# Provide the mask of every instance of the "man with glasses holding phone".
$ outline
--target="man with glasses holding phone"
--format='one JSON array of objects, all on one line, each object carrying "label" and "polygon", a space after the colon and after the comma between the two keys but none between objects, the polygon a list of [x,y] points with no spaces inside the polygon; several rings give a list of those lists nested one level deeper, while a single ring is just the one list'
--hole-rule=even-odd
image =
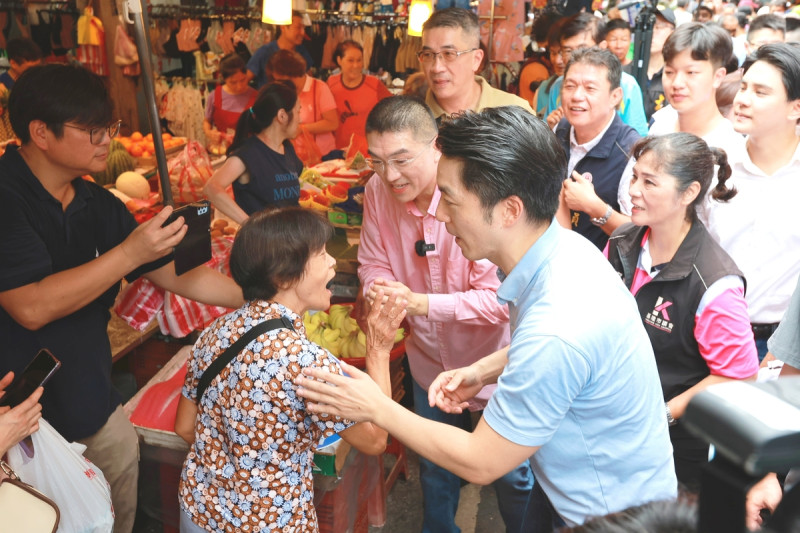
[{"label": "man with glasses holding phone", "polygon": [[520,97],[492,87],[484,78],[477,74],[485,54],[480,47],[480,33],[477,16],[469,10],[458,8],[449,8],[435,11],[423,25],[422,36],[423,48],[418,54],[418,58],[429,87],[425,103],[430,107],[439,122],[442,117],[466,110],[480,111],[485,108],[509,105],[517,105],[533,113],[529,103]]},{"label": "man with glasses holding phone", "polygon": [[0,374],[21,371],[39,349],[48,347],[63,365],[47,384],[41,399],[43,417],[69,441],[79,441],[87,446],[84,455],[101,469],[110,485],[115,513],[115,532],[131,532],[136,512],[138,469],[138,437],[121,407],[121,400],[111,383],[111,351],[107,331],[110,312],[123,277],[131,281],[142,275],[159,286],[183,296],[214,305],[237,308],[243,301],[241,291],[232,280],[205,266],[176,277],[171,252],[183,238],[187,229],[182,218],[164,226],[173,208],[166,207],[152,219],[138,226],[121,201],[101,187],[79,177],[105,169],[110,141],[120,130],[120,121],[112,121],[112,104],[103,79],[81,67],[54,64],[31,68],[20,77],[9,97],[10,122],[22,146],[9,146],[0,160],[0,225],[5,229],[0,235],[0,336],[4,343]]},{"label": "man with glasses holding phone", "polygon": [[[398,96],[380,101],[367,116],[366,129],[369,154],[367,162],[376,173],[365,186],[364,217],[358,255],[360,280],[368,307],[381,288],[385,294],[398,293],[406,300],[410,334],[406,341],[406,351],[413,380],[414,411],[421,416],[468,430],[472,428],[471,413],[449,414],[429,405],[427,389],[441,372],[469,364],[507,345],[510,338],[507,307],[498,303],[496,293],[499,282],[494,265],[487,261],[470,261],[463,256],[454,238],[435,217],[440,197],[436,183],[437,167],[440,155],[434,144],[438,127],[429,108],[412,96]],[[459,477],[420,457],[420,475],[424,507],[422,532],[453,533],[460,531],[454,522],[461,485]],[[519,533],[532,483],[530,468],[527,461],[495,483],[500,511],[509,532]],[[479,414],[495,387],[486,387],[470,404],[470,410]]]}]

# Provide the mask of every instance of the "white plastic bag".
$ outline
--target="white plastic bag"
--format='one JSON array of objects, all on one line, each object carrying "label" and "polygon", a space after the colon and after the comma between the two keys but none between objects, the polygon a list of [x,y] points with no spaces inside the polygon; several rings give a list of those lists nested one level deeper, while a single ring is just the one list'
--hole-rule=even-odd
[{"label": "white plastic bag", "polygon": [[39,423],[39,430],[30,436],[33,442],[33,457],[29,457],[22,444],[15,446],[8,451],[8,463],[19,477],[51,499],[58,505],[61,518],[58,533],[109,533],[113,528],[114,520],[110,489],[100,469],[82,456],[85,446],[75,443],[69,443],[42,418]]}]

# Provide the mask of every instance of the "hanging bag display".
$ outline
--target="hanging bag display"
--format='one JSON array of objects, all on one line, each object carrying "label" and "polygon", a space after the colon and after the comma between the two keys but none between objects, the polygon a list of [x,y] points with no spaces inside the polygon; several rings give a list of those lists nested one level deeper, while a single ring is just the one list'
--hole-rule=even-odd
[{"label": "hanging bag display", "polygon": [[21,481],[11,467],[5,461],[0,461],[0,468],[7,477],[0,481],[0,529],[7,531],[17,531],[29,533],[55,533],[59,524],[59,509],[55,503],[33,487]]},{"label": "hanging bag display", "polygon": [[[33,450],[31,455],[19,444],[9,449],[7,462],[14,471],[57,505],[60,512],[60,530],[72,533],[107,533],[113,529],[114,520],[110,489],[101,471],[81,454],[85,448],[82,444],[69,443],[42,418],[39,422],[39,430],[31,435]],[[0,511],[0,530],[5,524],[5,512]],[[7,530],[24,532],[33,531],[25,528],[11,529]]]},{"label": "hanging bag display", "polygon": [[189,141],[183,151],[177,156],[168,161],[168,168],[173,198],[178,203],[191,203],[204,199],[203,190],[206,183],[213,173],[210,159],[204,147],[198,141]]}]

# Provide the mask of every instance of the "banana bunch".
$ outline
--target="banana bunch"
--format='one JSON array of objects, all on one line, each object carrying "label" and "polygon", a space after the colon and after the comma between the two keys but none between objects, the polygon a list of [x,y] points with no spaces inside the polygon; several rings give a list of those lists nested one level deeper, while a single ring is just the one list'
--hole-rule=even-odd
[{"label": "banana bunch", "polygon": [[[355,319],[350,316],[352,306],[335,304],[331,306],[328,312],[317,312],[312,315],[306,312],[303,317],[308,339],[331,352],[334,356],[342,358],[362,358],[366,356],[366,338],[365,334],[358,325]],[[403,328],[399,328],[395,335],[394,343],[398,342],[404,338],[405,333]]]}]

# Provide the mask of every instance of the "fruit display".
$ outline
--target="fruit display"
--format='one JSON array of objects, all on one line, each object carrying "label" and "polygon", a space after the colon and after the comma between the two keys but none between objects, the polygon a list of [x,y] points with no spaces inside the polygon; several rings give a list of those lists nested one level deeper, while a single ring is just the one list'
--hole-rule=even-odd
[{"label": "fruit display", "polygon": [[149,198],[151,191],[149,183],[145,177],[138,173],[131,171],[127,171],[120,174],[116,179],[115,188],[131,198],[139,199],[143,200]]},{"label": "fruit display", "polygon": [[107,165],[105,170],[94,174],[93,177],[97,183],[104,186],[110,184],[114,184],[117,178],[124,172],[133,171],[136,167],[136,160],[128,153],[123,144],[113,140],[109,146],[109,152],[107,158]]},{"label": "fruit display", "polygon": [[300,184],[306,183],[313,186],[318,189],[323,190],[332,183],[329,181],[324,179],[321,173],[316,170],[308,167],[304,169],[299,177]]},{"label": "fruit display", "polygon": [[[129,137],[120,136],[116,138],[126,149],[130,155],[136,158],[149,158],[154,156],[155,152],[153,138],[152,134],[143,135],[142,133],[137,131]],[[174,137],[168,133],[162,133],[162,140],[166,152],[170,152],[172,149],[176,149],[187,143],[185,138]]]},{"label": "fruit display", "polygon": [[330,199],[322,192],[318,192],[306,189],[301,189],[300,193],[299,204],[301,207],[318,210],[319,211],[327,211],[331,205]]},{"label": "fruit display", "polygon": [[229,224],[228,220],[220,219],[215,219],[211,224],[211,229],[210,233],[212,238],[222,237],[226,235],[236,235],[237,229],[233,224]]},{"label": "fruit display", "polygon": [[[361,330],[356,321],[350,314],[353,309],[351,305],[336,304],[331,306],[327,312],[319,312],[312,314],[306,312],[303,317],[304,324],[306,328],[306,335],[308,339],[331,352],[334,356],[346,359],[351,358],[364,358],[366,354],[366,334]],[[403,340],[405,333],[404,328],[398,328],[394,340],[395,344]]]}]

